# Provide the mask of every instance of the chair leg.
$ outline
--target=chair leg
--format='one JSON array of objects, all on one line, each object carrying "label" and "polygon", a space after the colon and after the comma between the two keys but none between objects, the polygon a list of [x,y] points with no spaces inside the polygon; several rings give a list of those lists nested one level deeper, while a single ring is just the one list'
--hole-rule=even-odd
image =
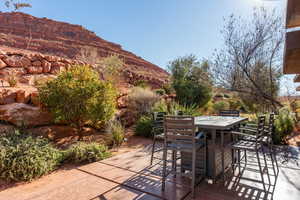
[{"label": "chair leg", "polygon": [[268,178],[269,188],[271,184],[270,176],[269,172],[268,165],[266,158],[265,152],[266,151],[262,150],[264,161],[267,175]]},{"label": "chair leg", "polygon": [[175,149],[174,154],[174,178],[176,178],[177,172],[177,152]]},{"label": "chair leg", "polygon": [[238,163],[239,175],[241,172],[241,152],[242,151],[238,150]]},{"label": "chair leg", "polygon": [[151,158],[150,164],[152,167],[154,155],[156,140],[154,136],[152,147]]},{"label": "chair leg", "polygon": [[167,151],[166,142],[164,142],[163,151],[163,165],[162,180],[162,191],[165,191],[165,185],[166,177],[166,173],[167,157]]},{"label": "chair leg", "polygon": [[258,150],[256,150],[256,155],[259,168],[262,181],[263,186],[265,193],[267,192],[264,180],[263,173],[263,172],[260,161],[259,154]]},{"label": "chair leg", "polygon": [[191,189],[192,193],[192,198],[195,198],[195,185],[196,179],[195,181],[196,177],[196,150],[194,146],[192,156],[192,183],[191,185],[192,189],[191,187],[192,191]]},{"label": "chair leg", "polygon": [[221,146],[222,150],[221,148],[222,157],[221,155],[222,159],[222,172],[223,182],[225,185],[225,169],[224,154],[224,133],[222,130],[221,135]]}]

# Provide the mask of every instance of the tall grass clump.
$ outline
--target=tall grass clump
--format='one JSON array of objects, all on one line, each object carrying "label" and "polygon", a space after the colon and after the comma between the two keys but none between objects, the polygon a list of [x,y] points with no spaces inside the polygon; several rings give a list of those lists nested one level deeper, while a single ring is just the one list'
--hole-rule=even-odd
[{"label": "tall grass clump", "polygon": [[134,87],[128,97],[129,106],[129,110],[138,118],[144,115],[150,114],[151,110],[151,109],[155,103],[159,101],[159,96],[150,90],[150,89],[138,87]]},{"label": "tall grass clump", "polygon": [[114,120],[112,120],[109,124],[107,128],[107,131],[110,136],[110,139],[112,143],[112,146],[116,146],[117,147],[122,146],[120,145],[124,142],[125,134],[125,130],[123,126],[120,121]]}]

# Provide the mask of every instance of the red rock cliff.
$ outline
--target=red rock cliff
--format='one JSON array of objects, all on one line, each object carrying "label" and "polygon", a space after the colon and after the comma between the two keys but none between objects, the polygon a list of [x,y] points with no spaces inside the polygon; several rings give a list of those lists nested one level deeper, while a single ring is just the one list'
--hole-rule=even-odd
[{"label": "red rock cliff", "polygon": [[99,37],[94,33],[85,29],[82,26],[59,22],[45,18],[39,18],[26,14],[17,12],[9,13],[0,13],[0,45],[5,46],[33,51],[45,54],[48,54],[71,59],[80,59],[85,58],[84,62],[93,62],[93,57],[105,57],[113,54],[117,54],[124,59],[129,76],[135,76],[145,78],[155,82],[162,83],[167,79],[168,75],[164,70],[153,64],[141,58],[130,52],[123,50],[120,45],[109,42]]}]

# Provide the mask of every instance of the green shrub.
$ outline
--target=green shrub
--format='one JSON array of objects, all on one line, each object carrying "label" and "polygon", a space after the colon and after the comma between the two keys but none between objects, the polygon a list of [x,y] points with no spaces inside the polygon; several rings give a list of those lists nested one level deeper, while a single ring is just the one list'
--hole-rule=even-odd
[{"label": "green shrub", "polygon": [[225,96],[221,93],[216,94],[214,97],[219,98],[223,98]]},{"label": "green shrub", "polygon": [[184,115],[199,116],[201,115],[201,113],[198,106],[196,104],[186,105],[182,105],[175,102],[171,102],[169,106],[169,112],[167,113],[172,114],[176,114],[176,112],[181,111]]},{"label": "green shrub", "polygon": [[230,106],[228,102],[224,101],[219,101],[215,103],[214,104],[213,106],[215,113],[219,113],[220,110],[224,110],[229,109]]},{"label": "green shrub", "polygon": [[153,92],[149,89],[147,89],[139,87],[134,87],[128,97],[128,102],[130,102],[128,107],[131,112],[138,118],[143,115],[145,115],[150,114],[151,110],[151,109],[155,103],[159,101],[159,96]]},{"label": "green shrub", "polygon": [[283,108],[279,111],[279,115],[276,117],[275,124],[275,134],[273,134],[273,140],[275,144],[279,144],[283,143],[285,138],[290,134],[291,134],[294,128],[295,124],[295,118],[292,114],[289,109],[285,108]]},{"label": "green shrub", "polygon": [[224,96],[224,98],[231,98],[231,96],[230,95],[225,93]]},{"label": "green shrub", "polygon": [[114,146],[119,146],[123,143],[124,139],[124,132],[125,132],[124,128],[120,122],[115,120],[111,122],[110,121],[107,132],[111,135],[111,139],[113,147]]},{"label": "green shrub", "polygon": [[105,145],[100,144],[96,143],[92,143],[78,142],[70,147],[66,152],[66,160],[69,162],[78,164],[94,162],[97,161],[102,160],[109,157],[110,153]]},{"label": "green shrub", "polygon": [[167,83],[163,85],[162,88],[165,92],[165,93],[169,95],[176,92],[174,90],[171,85],[172,84]]},{"label": "green shrub", "polygon": [[146,88],[150,87],[149,86],[149,84],[144,80],[137,80],[134,84],[135,87]]},{"label": "green shrub", "polygon": [[8,133],[0,137],[0,178],[9,181],[29,181],[44,175],[54,170],[60,165],[64,158],[63,153],[51,145],[48,140],[31,136],[29,135],[22,134],[18,131],[14,131],[16,132]]},{"label": "green shrub", "polygon": [[156,89],[155,92],[157,95],[162,96],[166,94],[165,90],[163,89]]},{"label": "green shrub", "polygon": [[99,80],[98,74],[88,66],[73,66],[69,71],[64,71],[55,79],[47,82],[43,85],[39,87],[39,94],[41,103],[47,107],[53,115],[54,119],[57,121],[63,121],[71,124],[77,127],[79,131],[79,139],[82,139],[82,128],[87,123],[91,123],[97,127],[101,127],[113,117],[116,105],[116,92],[111,83]]},{"label": "green shrub", "polygon": [[147,137],[152,137],[153,120],[151,117],[147,116],[142,116],[137,122],[135,129],[135,135]]},{"label": "green shrub", "polygon": [[9,74],[8,79],[7,77],[7,81],[10,87],[15,87],[18,83],[17,78],[15,74]]}]

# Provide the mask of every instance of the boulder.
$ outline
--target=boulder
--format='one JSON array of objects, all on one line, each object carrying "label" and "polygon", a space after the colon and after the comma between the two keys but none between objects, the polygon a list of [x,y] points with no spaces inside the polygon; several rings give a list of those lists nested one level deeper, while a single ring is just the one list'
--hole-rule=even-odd
[{"label": "boulder", "polygon": [[43,73],[49,73],[51,70],[51,63],[45,60],[42,61]]},{"label": "boulder", "polygon": [[16,101],[16,92],[8,89],[0,89],[0,103],[1,105],[15,103]]},{"label": "boulder", "polygon": [[5,58],[3,58],[3,60],[8,66],[13,67],[23,67],[30,66],[31,64],[31,60],[26,57],[18,55],[11,55],[13,56],[9,56]]},{"label": "boulder", "polygon": [[25,90],[19,90],[17,91],[16,92],[16,102],[19,103],[28,103],[30,100],[30,92],[29,92]]},{"label": "boulder", "polygon": [[41,106],[40,99],[39,101],[39,96],[38,92],[32,92],[30,96],[31,102],[33,105],[37,106]]},{"label": "boulder", "polygon": [[23,68],[3,68],[5,69],[1,69],[0,72],[0,78],[4,78],[5,79],[11,75],[20,76],[24,75],[28,72]]},{"label": "boulder", "polygon": [[39,74],[43,72],[43,67],[27,67],[27,72],[30,74]]},{"label": "boulder", "polygon": [[0,120],[2,120],[13,124],[20,127],[23,126],[30,127],[44,125],[51,124],[53,121],[51,116],[48,112],[44,111],[39,107],[32,106],[22,103],[12,103],[14,104],[0,105]]},{"label": "boulder", "polygon": [[5,62],[0,59],[0,69],[3,68],[5,68],[7,65]]},{"label": "boulder", "polygon": [[42,62],[38,60],[33,62],[32,61],[32,65],[36,67],[41,67],[42,66]]},{"label": "boulder", "polygon": [[61,72],[63,69],[64,71],[64,68],[65,64],[61,62],[55,62],[51,64],[51,74],[57,74]]}]

